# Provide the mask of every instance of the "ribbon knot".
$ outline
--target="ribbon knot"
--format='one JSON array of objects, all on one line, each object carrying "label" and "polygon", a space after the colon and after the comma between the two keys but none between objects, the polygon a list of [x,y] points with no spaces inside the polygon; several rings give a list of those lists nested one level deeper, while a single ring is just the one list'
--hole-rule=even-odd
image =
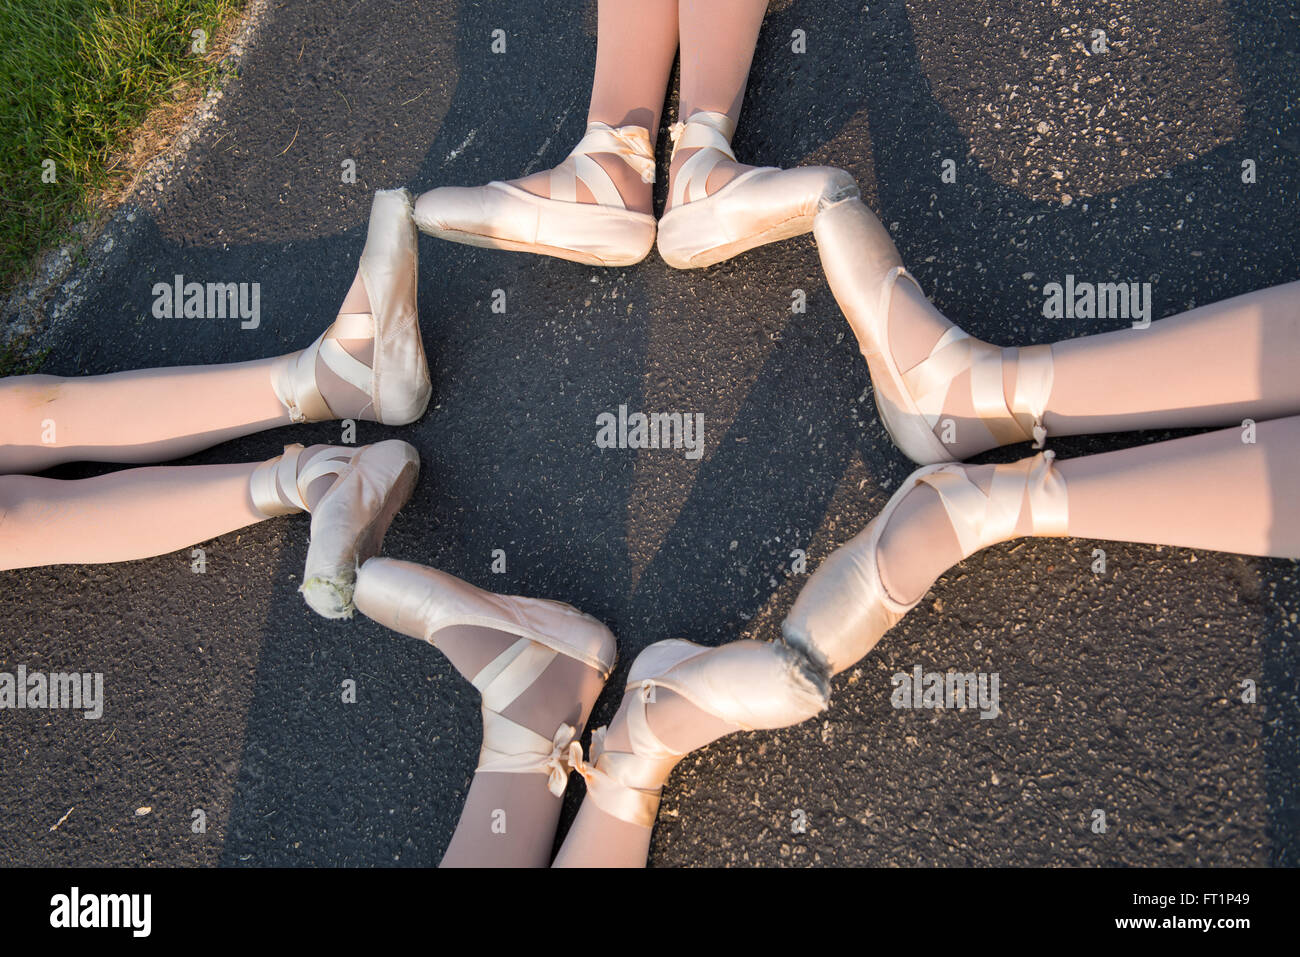
[{"label": "ribbon knot", "polygon": [[626,146],[619,153],[627,164],[639,173],[643,182],[647,184],[655,182],[656,164],[653,154],[646,155],[646,145],[637,137],[627,133],[620,129],[615,129],[612,133]]},{"label": "ribbon knot", "polygon": [[581,776],[585,781],[589,781],[593,768],[584,759],[581,743],[578,741],[574,741],[569,744],[568,763],[570,768]]},{"label": "ribbon knot", "polygon": [[607,728],[603,726],[593,730],[590,751],[592,758],[591,763],[584,759],[580,740],[573,740],[569,745],[568,762],[573,771],[577,772],[589,786],[595,774],[600,773],[597,768],[598,753],[604,751],[604,741]]},{"label": "ribbon knot", "polygon": [[551,793],[558,797],[563,795],[567,785],[571,747],[577,746],[580,752],[580,743],[573,740],[577,730],[569,724],[560,724],[552,740],[552,751],[540,764],[548,776],[547,786]]},{"label": "ribbon knot", "polygon": [[[587,128],[587,134],[574,150],[573,154],[613,153],[638,172],[643,182],[652,184],[655,180],[655,160],[647,132],[638,127],[622,127],[616,128],[600,122],[591,122]],[[616,144],[608,143],[612,137]]]}]

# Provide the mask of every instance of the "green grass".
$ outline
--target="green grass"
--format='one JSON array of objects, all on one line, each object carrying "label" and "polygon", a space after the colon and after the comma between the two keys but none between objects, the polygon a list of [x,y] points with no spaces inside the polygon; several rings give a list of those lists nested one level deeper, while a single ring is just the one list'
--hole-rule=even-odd
[{"label": "green grass", "polygon": [[[0,0],[0,289],[6,292],[28,269],[39,252],[67,238],[70,223],[95,214],[92,200],[113,178],[109,166],[116,148],[125,144],[148,111],[191,84],[206,85],[215,75],[215,63],[191,51],[192,31],[202,29],[207,33],[209,54],[219,28],[244,6],[245,0]],[[42,182],[43,161],[54,160],[57,182]]]},{"label": "green grass", "polygon": [[0,379],[12,376],[33,374],[39,371],[51,351],[47,348],[35,354],[30,354],[24,349],[25,343],[8,343],[0,342]]}]

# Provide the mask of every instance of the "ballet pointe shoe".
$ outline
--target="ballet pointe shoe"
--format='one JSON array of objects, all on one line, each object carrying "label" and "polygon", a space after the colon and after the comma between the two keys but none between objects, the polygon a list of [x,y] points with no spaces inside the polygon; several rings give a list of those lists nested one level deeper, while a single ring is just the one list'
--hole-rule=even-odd
[{"label": "ballet pointe shoe", "polygon": [[1026,497],[1031,508],[1033,536],[1065,536],[1068,525],[1068,498],[1064,480],[1052,466],[1054,454],[1049,451],[1012,464],[996,466],[988,494],[968,478],[962,465],[930,465],[917,470],[899,487],[879,515],[865,529],[822,562],[801,591],[782,627],[784,641],[833,674],[845,670],[869,652],[886,632],[921,601],[899,602],[883,586],[878,560],[879,541],[897,506],[916,485],[924,483],[935,489],[956,534],[963,558],[985,547],[1012,538]]},{"label": "ballet pointe shoe", "polygon": [[[310,539],[300,591],[308,605],[324,618],[351,618],[357,568],[380,550],[385,533],[397,512],[409,499],[418,478],[419,460],[416,448],[401,440],[388,440],[354,450],[341,448],[318,454],[300,471],[297,464],[304,446],[286,446],[284,455],[259,466],[250,480],[250,493],[256,508],[267,516],[305,510],[312,512]],[[320,477],[332,474],[336,480],[309,511],[305,500],[306,490]]]},{"label": "ballet pointe shoe", "polygon": [[[421,195],[416,202],[415,221],[421,231],[446,240],[480,247],[536,253],[593,266],[628,266],[643,260],[654,243],[656,224],[653,216],[627,209],[620,193],[610,176],[591,156],[595,154],[617,154],[648,183],[654,182],[655,160],[648,130],[638,126],[613,127],[593,121],[582,139],[563,162],[550,173],[550,198],[539,196],[506,182],[494,181],[479,187],[439,187]],[[578,183],[584,184],[596,201],[592,203],[578,202]]]},{"label": "ballet pointe shoe", "polygon": [[584,761],[579,742],[571,744],[569,763],[585,778],[588,796],[604,813],[642,827],[653,827],[664,780],[684,754],[663,743],[650,727],[647,710],[658,690],[667,690],[684,698],[700,710],[734,725],[736,731],[782,728],[801,722],[826,709],[829,692],[825,677],[813,669],[807,660],[780,644],[743,640],[716,647],[706,647],[674,638],[650,645],[638,656],[629,673],[626,691],[633,694],[626,711],[631,752],[614,751],[606,748],[606,727],[592,732],[592,762]]},{"label": "ballet pointe shoe", "polygon": [[485,666],[471,680],[482,696],[483,738],[477,773],[546,773],[550,792],[559,797],[567,784],[569,746],[581,730],[562,722],[550,740],[500,714],[536,682],[558,654],[576,659],[607,679],[616,662],[617,646],[613,634],[602,623],[568,605],[553,601],[489,593],[443,572],[414,563],[373,557],[362,566],[357,579],[356,606],[368,617],[396,631],[437,646],[437,633],[446,628],[466,624],[516,635],[519,639]]},{"label": "ballet pointe shoe", "polygon": [[723,113],[704,111],[693,114],[685,124],[675,123],[670,129],[674,143],[673,155],[684,149],[697,149],[676,174],[672,195],[672,208],[660,219],[657,243],[661,257],[672,267],[680,269],[702,268],[721,262],[753,248],[809,232],[820,208],[859,193],[853,177],[843,170],[818,165],[785,170],[769,167],[748,170],[709,195],[706,184],[713,168],[723,160],[737,161],[729,143],[735,124]]},{"label": "ballet pointe shoe", "polygon": [[[890,236],[870,209],[858,199],[829,206],[816,217],[813,228],[825,274],[837,301],[856,336],[869,369],[878,413],[893,442],[910,460],[923,465],[955,461],[953,452],[933,431],[941,419],[951,382],[969,369],[973,408],[998,445],[1030,440],[1041,450],[1046,439],[1043,417],[1053,381],[1053,365],[1050,345],[1008,350],[974,339],[954,324],[937,340],[928,357],[908,370],[900,369],[889,346],[888,328],[891,304],[898,281],[920,286],[904,267]],[[1009,407],[1004,396],[1002,364],[1006,351],[1015,351],[1017,366],[1015,394]]]},{"label": "ballet pointe shoe", "polygon": [[[370,403],[359,417],[389,425],[404,425],[416,421],[424,412],[431,396],[431,382],[418,321],[417,296],[417,235],[413,220],[411,194],[405,189],[377,191],[373,201],[366,243],[357,268],[370,304],[371,312],[340,314],[329,328],[306,350],[280,359],[272,369],[272,386],[294,423],[337,419],[316,384],[316,364],[318,356],[334,374],[370,397]],[[370,367],[350,354],[336,340],[373,338],[373,358]]]}]

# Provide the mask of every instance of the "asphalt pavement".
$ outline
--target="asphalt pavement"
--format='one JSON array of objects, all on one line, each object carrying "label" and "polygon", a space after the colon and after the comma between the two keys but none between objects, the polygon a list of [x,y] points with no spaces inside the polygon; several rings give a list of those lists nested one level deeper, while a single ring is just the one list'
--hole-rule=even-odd
[{"label": "asphalt pavement", "polygon": [[[834,681],[832,708],[817,720],[779,732],[733,736],[685,759],[667,785],[650,856],[653,865],[1294,865],[1300,852],[1300,586],[1293,561],[1060,538],[998,545],[962,563],[857,667]],[[823,277],[810,235],[701,271],[675,272],[654,254],[635,268],[606,270],[420,238],[420,315],[436,394],[425,418],[408,428],[359,423],[358,442],[401,436],[421,450],[421,484],[387,536],[386,554],[439,567],[489,589],[568,601],[607,622],[621,640],[621,667],[597,707],[592,726],[612,716],[624,670],[642,647],[661,639],[773,638],[805,575],[790,571],[795,549],[808,553],[808,568],[862,528],[911,469],[876,419],[867,370]],[[735,151],[764,166],[825,162],[851,170],[929,296],[975,336],[1011,346],[1117,329],[1116,319],[1045,319],[1043,285],[1073,276],[1152,283],[1155,318],[1298,278],[1300,15],[1286,0],[941,3],[775,2],[761,35]],[[306,517],[278,518],[204,544],[207,572],[195,574],[188,551],[139,562],[0,572],[0,669],[103,672],[106,704],[101,720],[51,710],[0,713],[0,862],[27,865],[435,865],[448,843],[476,762],[478,697],[435,650],[363,619],[334,623],[312,616],[297,594],[307,543]],[[271,4],[211,124],[166,180],[124,208],[75,277],[80,297],[44,329],[48,374],[86,375],[153,366],[244,361],[304,347],[330,322],[353,276],[373,189],[482,183],[556,165],[582,134],[594,58],[594,3],[280,0]],[[998,673],[1001,715],[892,708],[890,675],[916,667]],[[154,319],[152,285],[180,274],[193,281],[260,282],[262,321]],[[706,451],[598,449],[596,416],[628,410],[704,413]],[[338,442],[335,422],[255,434],[183,462],[262,461],[290,442]],[[1062,457],[1162,440],[1168,432],[1051,441]],[[568,794],[563,832],[582,797],[576,778]],[[55,469],[64,478],[111,470],[94,465]],[[505,30],[506,52],[491,52],[493,30]],[[344,681],[356,681],[357,703],[342,702]],[[980,460],[1014,460],[1022,446]]]}]

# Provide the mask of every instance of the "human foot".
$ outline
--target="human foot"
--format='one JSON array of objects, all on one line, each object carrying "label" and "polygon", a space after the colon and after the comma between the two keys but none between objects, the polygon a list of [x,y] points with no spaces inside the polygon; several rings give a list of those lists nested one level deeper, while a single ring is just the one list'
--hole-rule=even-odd
[{"label": "human foot", "polygon": [[1022,535],[1051,536],[1067,534],[1068,502],[1064,479],[1052,468],[1053,454],[1048,452],[1012,464],[992,466],[932,465],[916,470],[896,491],[879,515],[860,533],[824,560],[802,589],[782,627],[785,642],[834,674],[851,666],[871,650],[889,629],[917,605],[934,581],[948,568],[984,547]]},{"label": "human foot", "polygon": [[588,123],[587,134],[557,168],[508,182],[494,181],[480,187],[440,187],[420,195],[415,205],[415,220],[422,231],[446,240],[483,247],[538,253],[590,265],[615,266],[631,265],[645,258],[654,242],[655,221],[650,212],[650,184],[654,182],[655,160],[648,130],[638,126],[611,127],[603,123]]},{"label": "human foot", "polygon": [[407,502],[418,478],[419,458],[415,448],[399,440],[389,440],[357,449],[319,445],[304,449],[301,445],[286,446],[284,454],[257,467],[250,481],[250,494],[256,509],[269,516],[308,510],[312,515],[310,541],[300,590],[309,606],[326,618],[351,618],[357,568],[380,550],[385,533],[399,509]]},{"label": "human foot", "polygon": [[583,760],[579,744],[572,744],[570,762],[586,781],[589,799],[605,813],[640,827],[653,827],[663,783],[682,756],[734,731],[781,728],[806,720],[826,707],[829,694],[825,678],[805,658],[783,645],[753,641],[739,641],[717,647],[703,647],[684,640],[667,640],[649,646],[638,657],[630,671],[622,703],[609,727],[593,731],[591,761]]},{"label": "human foot", "polygon": [[818,211],[827,205],[858,194],[856,183],[847,172],[829,167],[802,167],[786,170],[770,167],[757,168],[738,163],[730,145],[735,123],[724,113],[701,111],[671,128],[674,144],[668,204],[659,225],[658,248],[665,261],[676,268],[699,268],[723,261],[749,249],[810,231]]},{"label": "human foot", "polygon": [[853,329],[870,372],[877,409],[894,443],[912,460],[923,465],[953,461],[999,445],[1032,440],[1039,449],[1047,437],[1043,419],[1051,390],[1053,367],[1050,345],[1006,350],[971,337],[936,310],[904,267],[890,237],[868,207],[853,199],[827,208],[816,217],[814,230],[824,270],[837,301]]},{"label": "human foot", "polygon": [[418,321],[416,239],[410,193],[405,189],[377,191],[373,204],[366,243],[360,258],[357,275],[335,322],[308,348],[281,358],[272,368],[272,386],[294,422],[360,418],[392,425],[409,424],[424,414],[432,389]]},{"label": "human foot", "polygon": [[483,737],[478,773],[545,773],[551,793],[561,796],[567,783],[569,746],[580,732],[616,660],[615,638],[603,624],[567,605],[544,600],[492,594],[433,568],[377,557],[364,564],[359,574],[355,600],[362,613],[392,629],[435,645],[482,695]]}]

